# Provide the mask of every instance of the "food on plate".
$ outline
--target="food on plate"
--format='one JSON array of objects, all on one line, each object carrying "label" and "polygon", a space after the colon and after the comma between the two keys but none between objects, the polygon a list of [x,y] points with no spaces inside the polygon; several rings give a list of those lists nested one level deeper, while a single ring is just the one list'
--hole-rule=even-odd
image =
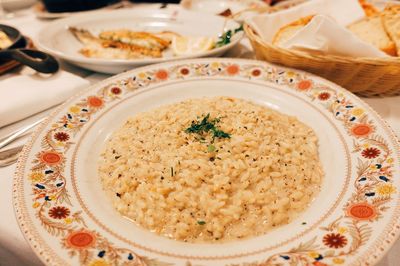
[{"label": "food on plate", "polygon": [[12,41],[11,40],[5,32],[1,31],[0,32],[0,50],[6,49],[7,48],[12,45]]},{"label": "food on plate", "polygon": [[400,56],[400,5],[391,5],[386,7],[384,11],[382,13],[382,19],[384,27],[387,33],[391,39],[392,39],[396,46],[397,50],[397,55]]},{"label": "food on plate", "polygon": [[201,52],[207,51],[212,49],[215,47],[215,43],[214,38],[208,37],[194,37],[178,36],[174,36],[172,40],[172,43],[171,47],[173,51],[174,55],[188,55]]},{"label": "food on plate", "polygon": [[310,22],[314,16],[310,15],[299,19],[287,25],[282,27],[274,36],[272,42],[274,45],[278,45],[278,46],[284,43]]},{"label": "food on plate", "polygon": [[125,30],[120,30],[104,31],[99,34],[99,38],[103,40],[107,40],[111,41],[120,42],[127,44],[145,47],[152,50],[157,49],[161,51],[167,48],[171,41],[166,38],[163,38],[163,36],[160,36],[146,32],[136,32],[124,29]]},{"label": "food on plate", "polygon": [[[102,31],[97,37],[87,30],[70,27],[69,29],[81,43],[85,46],[78,51],[85,56],[90,57],[112,59],[158,58],[161,58],[167,49],[171,49],[173,54],[176,56],[193,54],[207,51],[220,46],[228,44],[233,32],[229,30],[222,35],[230,34],[222,45],[216,45],[214,38],[210,37],[181,36],[177,33],[170,31],[166,31],[157,33],[141,32],[137,32],[125,29],[117,30]],[[234,30],[234,34],[242,29],[239,28]]]},{"label": "food on plate", "polygon": [[166,49],[170,45],[171,41],[166,37],[165,33],[160,33],[160,35],[146,32],[135,32],[127,30],[117,30],[101,32],[98,36],[95,36],[87,30],[70,27],[69,29],[84,46],[79,52],[88,57],[115,59],[152,58],[158,58],[162,57],[162,51]]},{"label": "food on plate", "polygon": [[173,239],[190,242],[218,242],[236,240],[264,234],[270,230],[290,222],[306,209],[319,191],[324,174],[322,169],[318,152],[318,139],[313,130],[293,116],[289,116],[250,101],[229,97],[213,97],[209,98],[190,99],[158,108],[132,116],[109,138],[101,155],[98,171],[104,189],[111,198],[114,206],[120,213],[140,226],[153,232]]},{"label": "food on plate", "polygon": [[396,46],[395,44],[384,29],[382,19],[380,14],[379,14],[364,18],[363,19],[352,24],[348,26],[348,29],[356,35],[362,40],[378,48],[389,55],[396,56],[397,52],[396,51]]},{"label": "food on plate", "polygon": [[216,47],[220,47],[229,44],[233,35],[244,29],[240,27],[233,30],[228,30],[222,34],[216,42],[214,37],[194,36],[181,36],[180,34],[170,31],[165,31],[156,33],[144,32],[137,32],[125,29],[102,31],[96,36],[87,30],[74,27],[69,27],[70,32],[85,46],[78,51],[82,54],[87,57],[111,59],[126,59],[149,58],[160,58],[164,56],[164,52],[171,51],[174,56],[179,56],[195,54],[211,50]]}]

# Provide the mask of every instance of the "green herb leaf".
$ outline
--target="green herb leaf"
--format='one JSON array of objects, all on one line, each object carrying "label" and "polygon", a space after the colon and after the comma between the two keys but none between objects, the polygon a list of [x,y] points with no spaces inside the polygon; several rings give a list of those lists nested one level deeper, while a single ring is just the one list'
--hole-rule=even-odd
[{"label": "green herb leaf", "polygon": [[196,121],[192,121],[192,123],[190,127],[186,129],[185,130],[186,133],[194,133],[200,135],[195,138],[201,142],[205,140],[204,136],[204,133],[207,133],[211,131],[213,140],[216,138],[230,138],[231,136],[230,134],[223,131],[217,128],[216,129],[216,124],[220,122],[220,118],[216,118],[212,120],[210,120],[210,114],[205,115],[200,122]]},{"label": "green herb leaf", "polygon": [[208,152],[213,152],[217,149],[216,148],[213,144],[209,144],[211,145],[208,145]]},{"label": "green herb leaf", "polygon": [[214,130],[213,131],[213,137],[216,138],[230,138],[231,136],[230,134],[225,132],[221,130],[216,129]]},{"label": "green herb leaf", "polygon": [[219,41],[216,43],[216,47],[221,47],[230,43],[231,42],[232,32],[231,30],[228,30],[219,37]]},{"label": "green herb leaf", "polygon": [[200,225],[204,225],[207,223],[205,221],[201,220],[200,220],[196,222]]},{"label": "green herb leaf", "polygon": [[236,33],[240,31],[243,31],[243,25],[243,24],[239,26],[241,27],[236,28],[234,31],[234,33]]},{"label": "green herb leaf", "polygon": [[225,32],[220,36],[218,41],[215,46],[218,47],[220,47],[229,44],[231,41],[232,36],[238,32],[243,31],[243,25],[241,25],[241,26],[233,30],[233,33],[232,30],[229,30]]}]

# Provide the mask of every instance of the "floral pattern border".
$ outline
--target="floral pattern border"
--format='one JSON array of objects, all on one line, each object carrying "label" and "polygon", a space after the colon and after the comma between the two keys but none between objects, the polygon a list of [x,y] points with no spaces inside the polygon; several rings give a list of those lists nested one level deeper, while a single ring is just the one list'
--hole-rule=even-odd
[{"label": "floral pattern border", "polygon": [[286,252],[276,254],[263,260],[244,265],[315,265],[320,266],[346,264],[348,258],[357,254],[358,250],[369,240],[372,230],[371,224],[380,220],[389,208],[389,204],[399,191],[393,183],[395,157],[388,141],[377,132],[377,126],[369,115],[367,111],[353,103],[345,94],[315,80],[305,73],[292,71],[254,62],[239,64],[216,60],[208,63],[186,63],[164,68],[153,68],[141,72],[135,71],[130,77],[119,80],[98,90],[95,94],[82,98],[69,108],[67,112],[54,122],[41,140],[41,151],[36,153],[28,175],[32,190],[32,206],[42,226],[50,235],[59,238],[61,247],[67,251],[70,257],[78,257],[81,265],[168,265],[170,264],[142,256],[129,249],[118,247],[100,233],[88,227],[79,207],[72,204],[71,197],[67,188],[68,179],[65,175],[66,153],[74,143],[74,139],[83,127],[101,110],[111,103],[140,88],[165,81],[201,77],[236,77],[259,80],[276,83],[297,91],[326,109],[342,124],[353,141],[353,153],[357,158],[357,176],[353,178],[353,193],[344,206],[341,215],[319,229],[320,233],[311,239]]}]

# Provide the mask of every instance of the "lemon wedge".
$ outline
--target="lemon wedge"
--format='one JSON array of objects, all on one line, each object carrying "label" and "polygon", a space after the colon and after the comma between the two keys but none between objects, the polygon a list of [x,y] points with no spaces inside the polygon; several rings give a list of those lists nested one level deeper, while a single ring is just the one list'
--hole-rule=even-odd
[{"label": "lemon wedge", "polygon": [[172,40],[172,42],[171,46],[173,51],[175,55],[188,55],[196,53],[198,53],[210,50],[214,48],[215,46],[215,42],[213,38],[211,37],[194,37],[178,36],[174,36]]}]

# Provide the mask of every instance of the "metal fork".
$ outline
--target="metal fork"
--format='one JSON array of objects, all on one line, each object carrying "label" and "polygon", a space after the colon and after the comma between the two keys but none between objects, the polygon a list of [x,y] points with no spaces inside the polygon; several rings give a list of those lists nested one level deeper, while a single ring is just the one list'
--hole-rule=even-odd
[{"label": "metal fork", "polygon": [[[25,135],[29,132],[29,130],[35,127],[45,120],[46,117],[44,117],[30,124],[18,129],[17,130],[12,132],[1,139],[0,140],[0,149],[5,147],[19,138]],[[3,167],[8,166],[16,162],[18,158],[20,152],[23,148],[23,145],[21,145],[16,147],[2,151],[0,151],[0,168]]]},{"label": "metal fork", "polygon": [[0,168],[8,166],[15,163],[18,160],[19,154],[23,148],[23,145],[13,148],[9,149],[0,152]]},{"label": "metal fork", "polygon": [[4,148],[6,146],[25,134],[31,129],[39,124],[45,120],[45,117],[38,120],[33,123],[23,127],[13,132],[12,132],[1,139],[0,140],[0,149]]}]

